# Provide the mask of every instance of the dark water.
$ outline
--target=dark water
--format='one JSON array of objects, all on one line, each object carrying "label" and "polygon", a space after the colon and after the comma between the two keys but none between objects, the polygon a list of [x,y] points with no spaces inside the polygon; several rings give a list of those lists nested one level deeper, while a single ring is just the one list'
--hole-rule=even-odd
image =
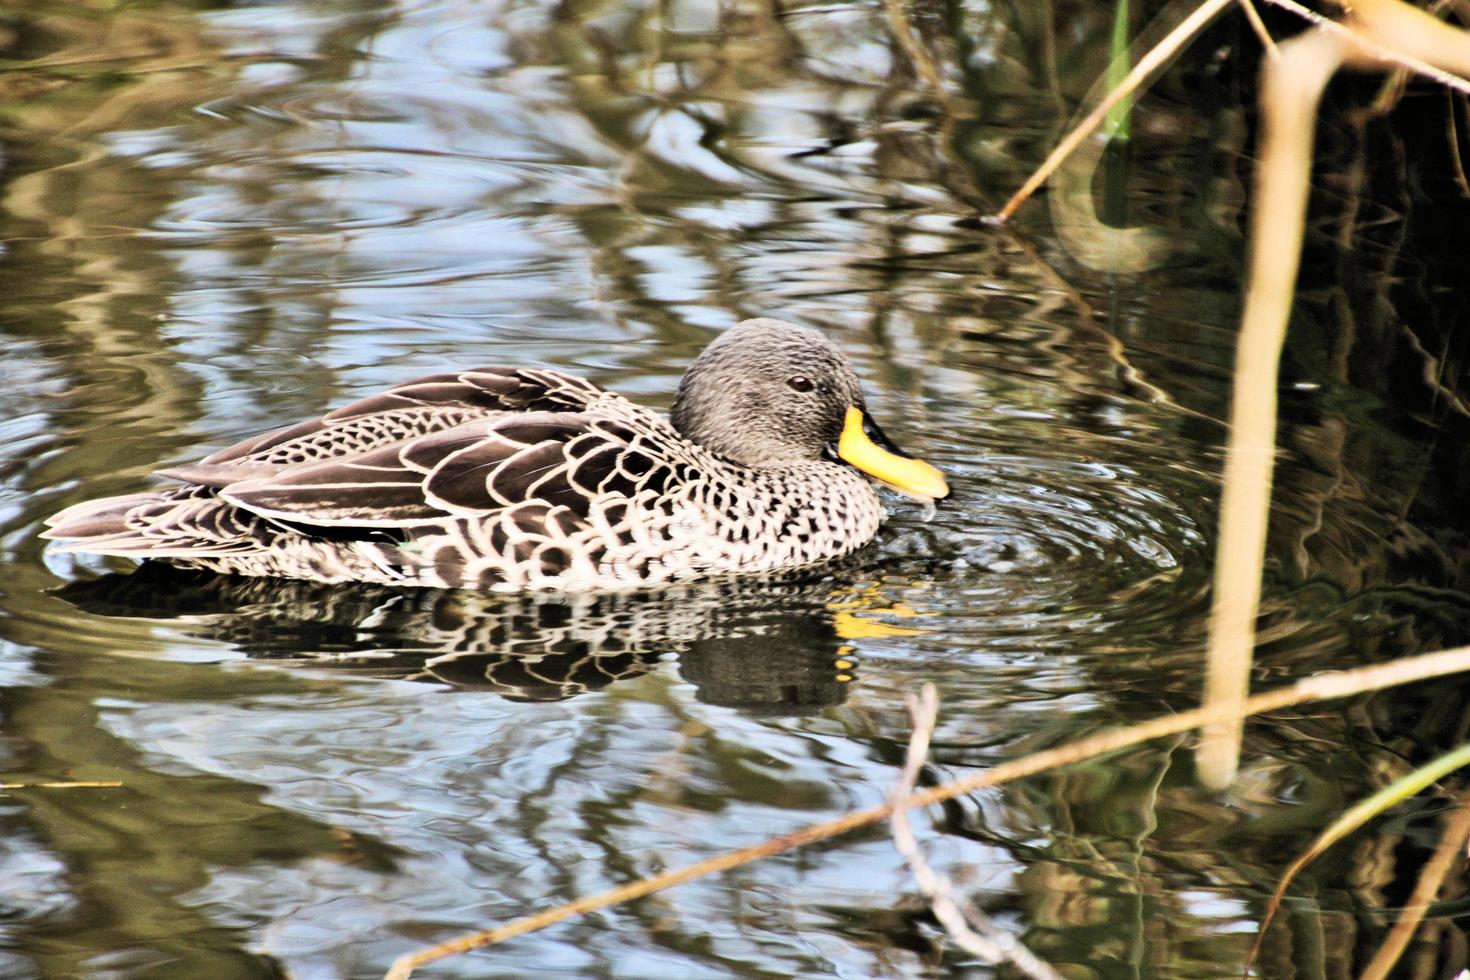
[{"label": "dark water", "polygon": [[[881,801],[908,740],[903,693],[933,680],[945,699],[929,780],[947,779],[1084,733],[1192,705],[1197,688],[1241,258],[1250,76],[1247,34],[1228,24],[1204,39],[1138,113],[1128,208],[1147,236],[1071,232],[1064,194],[1031,206],[1014,237],[974,221],[1021,181],[1103,68],[1108,11],[922,3],[909,21],[946,88],[937,96],[898,43],[883,5],[295,2],[8,5],[0,67],[0,333],[0,780],[121,780],[123,788],[0,795],[0,976],[375,976],[399,953]],[[65,503],[146,486],[148,472],[418,374],[484,362],[552,365],[666,407],[685,362],[723,327],[765,313],[823,327],[851,353],[887,430],[946,470],[956,491],[932,519],[900,503],[878,543],[838,570],[788,583],[694,587],[656,595],[519,598],[230,580],[43,554],[38,522]],[[1284,382],[1284,427],[1258,685],[1470,640],[1463,513],[1463,267],[1437,94],[1409,98],[1433,146],[1360,114],[1371,85],[1337,91],[1324,130],[1324,178]],[[1236,976],[1280,869],[1339,809],[1465,731],[1461,683],[1274,715],[1250,727],[1240,787],[1222,799],[1195,790],[1183,739],[966,799],[916,822],[932,861],[1043,956],[1079,977]],[[970,963],[946,948],[882,828],[694,884],[442,964],[431,976],[940,976]],[[1329,853],[1266,945],[1266,975],[1348,976],[1369,957],[1432,844],[1443,802],[1431,795]],[[1418,976],[1464,963],[1463,921],[1438,908]]]}]

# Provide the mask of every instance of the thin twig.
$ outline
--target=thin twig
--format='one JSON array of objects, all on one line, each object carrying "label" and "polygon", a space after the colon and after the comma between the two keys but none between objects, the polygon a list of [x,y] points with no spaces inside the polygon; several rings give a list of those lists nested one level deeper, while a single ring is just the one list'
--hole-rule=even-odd
[{"label": "thin twig", "polygon": [[1275,60],[1280,58],[1280,51],[1275,41],[1270,35],[1255,6],[1254,0],[1237,0],[1250,26],[1261,42],[1269,57]]},{"label": "thin twig", "polygon": [[1470,836],[1470,793],[1460,797],[1458,807],[1446,817],[1440,842],[1424,868],[1406,905],[1382,945],[1361,975],[1361,980],[1384,980],[1397,963],[1431,903],[1438,895],[1443,882]]},{"label": "thin twig", "polygon": [[[1302,703],[1336,699],[1450,674],[1470,671],[1470,647],[1462,647],[1369,667],[1321,674],[1245,700],[1237,709],[1199,707],[1098,734],[994,766],[988,770],[911,795],[904,803],[905,807],[926,806],[1131,747],[1164,736],[1178,734],[1224,718],[1272,711]],[[384,980],[404,980],[419,966],[535,931],[585,913],[630,901],[707,875],[729,870],[774,854],[834,837],[889,818],[892,807],[887,802],[750,846],[593,895],[487,930],[471,934],[396,959]]]},{"label": "thin twig", "polygon": [[1060,974],[1038,958],[1016,938],[996,925],[971,903],[956,901],[948,878],[936,873],[928,863],[912,831],[907,807],[900,805],[912,795],[926,758],[937,715],[939,699],[933,683],[925,683],[918,698],[910,694],[905,697],[912,724],[912,732],[900,781],[890,793],[891,823],[895,845],[910,867],[920,891],[929,902],[936,918],[957,945],[988,964],[1008,962],[1032,980],[1061,980]]},{"label": "thin twig", "polygon": [[1294,0],[1265,0],[1270,4],[1290,11],[1327,31],[1351,39],[1359,48],[1361,53],[1390,64],[1394,64],[1460,92],[1470,94],[1470,81],[1459,75],[1440,69],[1429,63],[1377,42],[1371,37],[1309,9]]},{"label": "thin twig", "polygon": [[119,788],[123,786],[123,782],[115,781],[79,781],[73,782],[0,783],[0,791],[24,789],[62,789]]}]

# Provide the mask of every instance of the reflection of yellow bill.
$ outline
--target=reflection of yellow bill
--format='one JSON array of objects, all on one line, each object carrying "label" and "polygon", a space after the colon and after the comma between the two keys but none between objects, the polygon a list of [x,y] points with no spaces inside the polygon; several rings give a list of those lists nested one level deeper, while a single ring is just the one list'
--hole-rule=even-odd
[{"label": "reflection of yellow bill", "polygon": [[870,639],[889,637],[923,635],[929,631],[922,629],[899,626],[860,617],[849,612],[839,610],[834,612],[834,630],[841,639],[847,640]]},{"label": "reflection of yellow bill", "polygon": [[837,449],[838,456],[861,471],[906,494],[924,500],[944,498],[950,493],[947,482],[939,470],[926,462],[897,455],[876,445],[865,432],[863,411],[849,406]]}]

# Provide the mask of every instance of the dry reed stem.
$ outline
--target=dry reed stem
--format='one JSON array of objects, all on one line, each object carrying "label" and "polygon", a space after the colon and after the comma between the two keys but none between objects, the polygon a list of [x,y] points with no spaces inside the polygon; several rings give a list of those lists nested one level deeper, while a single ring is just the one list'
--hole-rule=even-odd
[{"label": "dry reed stem", "polygon": [[1139,60],[1118,85],[1079,123],[1068,133],[1045,160],[995,216],[996,221],[1006,223],[1064,161],[1105,119],[1112,108],[1129,96],[1158,71],[1162,70],[1195,36],[1238,0],[1207,0]]},{"label": "dry reed stem", "polygon": [[[1448,71],[1442,70],[1431,63],[1364,35],[1352,27],[1333,21],[1293,0],[1265,0],[1270,4],[1294,13],[1326,32],[1333,33],[1350,40],[1362,51],[1365,61],[1377,61],[1380,67],[1390,65],[1400,67],[1463,93],[1470,94],[1470,80]],[[1436,21],[1445,29],[1454,30],[1449,25]]]},{"label": "dry reed stem", "polygon": [[939,706],[938,689],[931,683],[925,683],[918,698],[910,694],[905,697],[912,724],[912,731],[901,778],[889,795],[892,832],[896,847],[910,868],[921,893],[927,899],[936,918],[957,945],[988,964],[1008,962],[1025,976],[1034,980],[1062,980],[1061,975],[1037,957],[1015,937],[999,927],[970,903],[956,900],[948,879],[934,871],[927,861],[913,833],[906,806],[899,805],[913,794],[919,774],[926,760]]},{"label": "dry reed stem", "polygon": [[1443,882],[1470,835],[1470,793],[1460,797],[1459,806],[1446,817],[1441,838],[1433,854],[1425,866],[1408,901],[1383,944],[1360,976],[1360,980],[1385,980],[1397,963],[1428,908],[1438,895]]},{"label": "dry reed stem", "polygon": [[[1465,33],[1397,0],[1371,0],[1351,5],[1355,15],[1361,7],[1370,8],[1366,19],[1353,18],[1355,26],[1387,32],[1381,36],[1364,36],[1352,27],[1335,22],[1293,0],[1265,0],[1273,5],[1293,12],[1327,32],[1352,42],[1367,59],[1398,66],[1456,90],[1470,95],[1470,80],[1436,66],[1440,48],[1425,48],[1409,25],[1416,24],[1433,35],[1438,45],[1455,47],[1454,63],[1468,66],[1461,70],[1470,74],[1470,56],[1459,53],[1462,42],[1451,35]],[[1062,140],[993,218],[1003,224],[1047,181],[1066,158],[1104,121],[1109,111],[1167,65],[1189,41],[1229,7],[1242,0],[1207,0],[1139,60],[1125,78],[1080,122]],[[1407,37],[1407,47],[1401,51],[1396,44]],[[1279,53],[1280,44],[1267,49]],[[1252,19],[1253,29],[1259,20],[1258,16]]]},{"label": "dry reed stem", "polygon": [[[1356,0],[1350,9],[1352,30],[1327,21],[1281,45],[1283,57],[1262,63],[1262,129],[1251,221],[1251,257],[1234,376],[1209,637],[1205,703],[1238,704],[1247,694],[1264,560],[1274,464],[1278,366],[1293,297],[1305,224],[1316,110],[1325,85],[1342,65],[1382,68],[1385,62],[1419,71],[1425,62],[1470,69],[1470,35],[1397,0]],[[1202,784],[1219,789],[1233,781],[1238,761],[1242,721],[1231,720],[1206,727],[1197,752],[1197,771]]]},{"label": "dry reed stem", "polygon": [[[1247,694],[1265,551],[1275,448],[1278,366],[1293,297],[1305,224],[1316,108],[1325,85],[1345,59],[1343,39],[1315,29],[1282,43],[1282,58],[1262,62],[1262,129],[1251,220],[1251,257],[1234,373],[1208,644],[1205,704],[1238,705]],[[1219,790],[1229,784],[1235,776],[1242,728],[1241,715],[1204,728],[1197,752],[1197,771],[1202,784]]]},{"label": "dry reed stem", "polygon": [[[419,966],[535,931],[582,914],[633,900],[714,873],[724,871],[794,848],[825,840],[888,818],[893,806],[884,803],[684,867],[576,900],[536,914],[399,957],[385,975],[385,980],[405,980]],[[1095,735],[997,765],[989,770],[910,795],[902,804],[909,808],[929,805],[1131,747],[1164,736],[1178,734],[1228,716],[1226,708],[1203,706]],[[1374,666],[1317,675],[1288,686],[1246,699],[1238,708],[1245,715],[1276,710],[1298,704],[1335,699],[1470,670],[1470,647],[1462,647]]]},{"label": "dry reed stem", "polygon": [[1379,56],[1380,50],[1389,56],[1387,60],[1408,59],[1430,66],[1433,71],[1470,74],[1470,34],[1400,0],[1353,0],[1343,5],[1348,13],[1346,24],[1354,33],[1369,55]]},{"label": "dry reed stem", "polygon": [[24,789],[48,789],[119,788],[123,786],[123,782],[115,781],[80,781],[76,782],[4,783],[0,783],[0,791]]},{"label": "dry reed stem", "polygon": [[1261,43],[1269,58],[1274,60],[1280,58],[1280,52],[1277,44],[1271,36],[1255,6],[1254,0],[1237,0],[1249,25]]}]

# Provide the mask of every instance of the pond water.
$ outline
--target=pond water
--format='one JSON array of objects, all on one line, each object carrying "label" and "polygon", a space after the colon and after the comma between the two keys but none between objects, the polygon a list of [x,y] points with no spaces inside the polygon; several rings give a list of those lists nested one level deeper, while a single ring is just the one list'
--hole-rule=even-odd
[{"label": "pond water", "polygon": [[[0,562],[0,781],[117,780],[120,789],[16,790],[0,800],[0,976],[359,978],[422,946],[879,802],[897,778],[909,732],[903,695],[930,680],[944,699],[928,783],[1107,727],[1196,702],[1239,281],[1249,140],[1250,33],[1226,24],[1199,43],[1138,111],[1127,207],[1144,235],[1085,226],[1059,192],[1030,205],[1013,235],[975,220],[1021,183],[1104,68],[1107,10],[922,3],[896,28],[885,5],[307,0],[266,3],[17,3],[0,21],[0,290]],[[755,314],[821,327],[850,353],[886,430],[949,474],[954,493],[932,517],[898,500],[877,543],[840,567],[788,582],[699,586],[646,595],[511,597],[238,580],[44,553],[39,522],[69,502],[146,487],[151,472],[420,374],[496,362],[557,367],[666,408],[685,363],[719,331]],[[1403,191],[1439,179],[1436,154],[1345,110],[1325,123],[1326,177],[1284,380],[1284,425],[1257,685],[1470,640],[1457,378],[1467,297],[1451,230],[1467,216]],[[1276,714],[1249,727],[1241,783],[1225,797],[1195,788],[1186,738],[966,798],[916,819],[921,845],[963,892],[1071,977],[1238,976],[1280,869],[1341,808],[1465,730],[1464,684],[1457,682]],[[428,968],[425,976],[941,976],[977,965],[943,941],[884,827],[764,861]],[[1434,840],[1445,802],[1432,795],[1328,854],[1265,946],[1266,975],[1348,976],[1374,949]],[[1464,964],[1463,909],[1450,902],[1417,954],[1427,970]],[[1443,111],[1438,92],[1407,111]]]}]

